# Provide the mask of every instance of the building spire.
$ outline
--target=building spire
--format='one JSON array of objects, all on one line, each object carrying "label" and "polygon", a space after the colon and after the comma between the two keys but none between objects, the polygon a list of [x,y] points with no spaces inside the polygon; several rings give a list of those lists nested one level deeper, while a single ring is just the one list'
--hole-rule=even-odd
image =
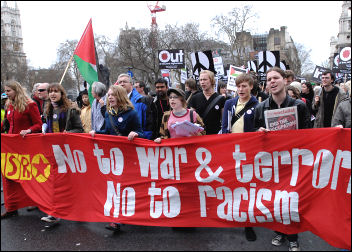
[{"label": "building spire", "polygon": [[15,9],[18,10],[17,0],[16,2],[15,0]]},{"label": "building spire", "polygon": [[4,1],[3,7],[9,7],[7,5],[7,1]]}]

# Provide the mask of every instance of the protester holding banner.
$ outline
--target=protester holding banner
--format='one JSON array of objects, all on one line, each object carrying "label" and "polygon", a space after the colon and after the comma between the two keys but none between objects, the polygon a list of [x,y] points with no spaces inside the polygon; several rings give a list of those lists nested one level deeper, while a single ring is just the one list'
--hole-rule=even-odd
[{"label": "protester holding banner", "polygon": [[[161,125],[160,130],[160,137],[154,140],[157,143],[161,143],[161,139],[174,138],[183,137],[186,135],[178,135],[177,132],[173,126],[174,124],[186,121],[197,124],[203,128],[204,128],[203,122],[199,115],[195,111],[186,108],[187,103],[186,105],[185,92],[178,88],[170,88],[167,92],[169,99],[169,101],[172,111],[166,111],[163,116]],[[196,133],[191,133],[188,135],[205,135],[205,131],[203,130]]]},{"label": "protester holding banner", "polygon": [[[9,124],[8,134],[20,134],[23,138],[28,134],[39,132],[41,131],[42,122],[40,116],[38,108],[35,102],[25,94],[25,92],[20,83],[13,80],[5,82],[5,92],[8,98],[5,105],[6,111],[5,116]],[[4,193],[5,205],[6,211],[1,214],[1,218],[7,218],[18,214],[17,209],[27,206],[34,206],[35,204],[26,194],[19,183],[13,181],[3,177],[2,176]],[[4,122],[1,122],[1,132],[4,133]]]},{"label": "protester holding banner", "polygon": [[250,93],[252,89],[254,84],[254,80],[250,74],[240,74],[236,79],[236,84],[237,88],[238,96],[225,102],[224,112],[222,119],[222,133],[237,133],[250,132],[254,131],[254,110],[258,103],[257,99]]},{"label": "protester holding banner", "polygon": [[[144,138],[144,136],[141,124],[137,113],[134,109],[132,102],[128,98],[125,88],[119,85],[114,85],[109,88],[108,93],[107,106],[107,110],[105,114],[105,129],[100,131],[95,131],[93,130],[89,133],[94,137],[95,133],[122,136],[127,136],[128,140],[132,140],[136,137]],[[107,229],[114,231],[120,231],[120,223],[112,223],[106,226]]]},{"label": "protester holding banner", "polygon": [[48,91],[50,102],[45,109],[47,126],[44,133],[56,133],[60,132],[77,133],[81,133],[84,131],[82,125],[79,112],[75,107],[73,107],[71,102],[68,98],[65,90],[61,84],[57,83],[53,83],[49,85]]},{"label": "protester holding banner", "polygon": [[268,99],[258,105],[255,110],[254,122],[254,126],[256,131],[269,131],[265,127],[265,118],[264,113],[266,110],[270,110],[289,107],[297,106],[298,118],[298,129],[304,129],[309,128],[310,122],[309,112],[306,106],[303,101],[294,99],[288,96],[285,89],[286,85],[286,76],[284,71],[279,68],[275,67],[268,70],[267,72],[270,76],[267,75],[267,86],[271,94]]},{"label": "protester holding banner", "polygon": [[208,70],[204,70],[200,72],[199,82],[203,92],[197,94],[193,96],[189,103],[189,107],[194,109],[201,117],[203,121],[205,126],[205,130],[207,135],[213,134],[217,134],[221,129],[221,122],[223,110],[226,99],[222,96],[215,92],[215,78],[214,73]]},{"label": "protester holding banner", "polygon": [[[258,105],[255,110],[254,121],[254,126],[258,131],[265,132],[270,131],[266,128],[264,112],[268,110],[272,110],[280,108],[292,107],[297,106],[298,118],[298,129],[304,129],[309,128],[310,119],[308,110],[306,106],[302,100],[294,99],[287,95],[286,90],[287,81],[285,72],[281,69],[277,67],[273,67],[267,71],[267,85],[271,93],[270,97],[263,102]],[[280,232],[276,232],[277,234],[272,240],[272,244],[276,246],[280,246],[284,242],[286,237],[289,242],[289,251],[299,251],[298,234],[293,234],[287,235]]]},{"label": "protester holding banner", "polygon": [[[254,131],[254,110],[258,103],[257,99],[251,94],[251,90],[253,89],[254,81],[253,77],[249,74],[242,74],[236,77],[236,83],[238,96],[225,102],[224,111],[222,121],[222,134],[229,133],[237,133],[250,132]],[[252,227],[245,227],[245,236],[248,241],[256,241],[256,235]]]},{"label": "protester holding banner", "polygon": [[94,98],[94,99],[91,105],[91,129],[95,131],[103,130],[105,126],[104,122],[104,116],[106,109],[106,85],[100,82],[93,82],[92,87],[92,94]]},{"label": "protester holding banner", "polygon": [[322,73],[322,91],[319,96],[316,95],[312,104],[312,108],[316,113],[316,119],[314,123],[314,128],[331,127],[331,122],[334,115],[339,104],[344,100],[348,99],[348,96],[339,88],[333,85],[335,78],[334,74],[329,70]]}]

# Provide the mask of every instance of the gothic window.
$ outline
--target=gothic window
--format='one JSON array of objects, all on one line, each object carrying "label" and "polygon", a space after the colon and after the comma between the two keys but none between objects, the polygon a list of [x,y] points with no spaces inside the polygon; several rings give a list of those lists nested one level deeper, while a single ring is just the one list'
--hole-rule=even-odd
[{"label": "gothic window", "polygon": [[5,36],[5,32],[4,23],[2,19],[1,20],[1,36]]},{"label": "gothic window", "polygon": [[16,33],[15,20],[12,20],[11,23],[11,30],[12,36],[16,36]]},{"label": "gothic window", "polygon": [[274,37],[274,45],[280,45],[281,44],[280,37]]},{"label": "gothic window", "polygon": [[13,50],[15,51],[19,51],[19,45],[16,41],[13,45]]}]

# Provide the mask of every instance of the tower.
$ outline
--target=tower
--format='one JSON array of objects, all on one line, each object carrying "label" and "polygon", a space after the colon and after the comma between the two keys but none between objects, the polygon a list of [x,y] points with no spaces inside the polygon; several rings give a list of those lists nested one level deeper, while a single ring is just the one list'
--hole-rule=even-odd
[{"label": "tower", "polygon": [[347,46],[351,46],[351,1],[343,1],[342,10],[342,12],[339,21],[339,32],[337,36],[338,37],[337,42],[337,50],[339,51],[343,48]]},{"label": "tower", "polygon": [[[1,80],[13,78],[17,74],[19,66],[26,63],[26,56],[23,50],[23,42],[21,25],[20,14],[16,1],[14,7],[9,7],[6,0],[1,7],[1,62],[2,76]],[[3,74],[7,75],[3,79]]]},{"label": "tower", "polygon": [[333,66],[334,56],[337,52],[338,54],[342,48],[351,46],[351,1],[343,1],[341,15],[339,21],[339,31],[336,39],[333,35],[330,40],[330,58],[329,56],[330,67],[332,67]]}]

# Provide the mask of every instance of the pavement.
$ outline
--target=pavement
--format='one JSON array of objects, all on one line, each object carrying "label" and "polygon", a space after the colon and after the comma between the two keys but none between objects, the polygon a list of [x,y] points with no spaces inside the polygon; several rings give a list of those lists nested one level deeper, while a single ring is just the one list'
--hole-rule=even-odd
[{"label": "pavement", "polygon": [[[19,210],[19,215],[17,216],[1,220],[1,251],[104,251],[108,251],[112,250],[117,251],[288,251],[288,242],[276,247],[271,244],[271,240],[275,234],[272,230],[259,227],[254,228],[257,236],[257,240],[253,242],[248,242],[245,237],[244,232],[244,228],[182,228],[174,229],[170,227],[137,226],[133,225],[123,225],[120,231],[115,233],[104,228],[107,223],[93,222],[82,222],[62,220],[56,225],[50,225],[40,220],[40,218],[47,215],[38,209],[29,212],[24,208]],[[302,251],[339,251],[340,249],[331,246],[323,240],[310,232],[299,233],[299,242]],[[1,192],[1,202],[4,203],[3,192]],[[1,206],[1,212],[5,211],[3,203]]]}]

